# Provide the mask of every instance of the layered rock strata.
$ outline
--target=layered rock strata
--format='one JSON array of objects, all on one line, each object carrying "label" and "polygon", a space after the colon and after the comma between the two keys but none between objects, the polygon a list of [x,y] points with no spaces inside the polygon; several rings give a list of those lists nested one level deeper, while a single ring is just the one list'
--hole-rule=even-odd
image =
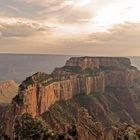
[{"label": "layered rock strata", "polygon": [[[5,115],[6,121],[6,134],[10,134],[11,128],[13,124],[13,121],[16,115],[20,115],[26,112],[30,113],[33,117],[42,115],[44,112],[48,111],[50,107],[54,104],[59,101],[65,100],[66,101],[75,97],[83,95],[87,96],[91,94],[95,95],[98,94],[106,96],[105,92],[108,92],[116,95],[112,95],[112,100],[118,104],[118,99],[116,91],[117,91],[119,96],[122,91],[122,97],[120,97],[120,102],[121,104],[126,101],[127,103],[121,106],[121,110],[123,108],[128,111],[124,114],[133,121],[139,122],[139,118],[138,109],[134,102],[138,98],[135,93],[138,89],[140,84],[139,79],[139,72],[136,68],[132,66],[130,60],[126,58],[98,57],[75,57],[69,59],[66,63],[64,67],[60,68],[56,68],[51,74],[47,74],[39,72],[29,77],[19,86],[19,90],[17,95],[13,99],[12,104],[9,110]],[[113,108],[112,101],[105,103],[102,101],[104,108],[96,107],[100,109],[103,114],[106,114],[105,111],[109,111],[109,109]],[[90,109],[95,108],[91,106]],[[137,114],[135,116],[134,110]],[[118,91],[115,89],[119,89]]]}]

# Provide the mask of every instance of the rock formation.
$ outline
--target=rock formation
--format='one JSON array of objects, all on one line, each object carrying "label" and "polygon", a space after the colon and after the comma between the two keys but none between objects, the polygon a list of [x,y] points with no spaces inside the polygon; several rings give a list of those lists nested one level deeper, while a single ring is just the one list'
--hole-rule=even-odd
[{"label": "rock formation", "polygon": [[3,103],[11,103],[13,97],[15,97],[16,93],[17,95],[18,89],[18,85],[15,81],[11,80],[6,80],[8,81],[0,81],[0,104]]},{"label": "rock formation", "polygon": [[90,116],[93,123],[98,121],[102,123],[104,127],[108,127],[115,122],[126,122],[134,124],[135,123],[140,124],[140,107],[139,103],[140,99],[140,82],[139,78],[140,74],[136,67],[132,66],[130,60],[126,58],[100,57],[73,57],[68,60],[64,66],[60,68],[56,68],[51,74],[47,74],[39,72],[29,77],[19,86],[19,90],[17,95],[13,99],[12,103],[9,110],[5,114],[6,121],[5,130],[6,134],[10,135],[12,134],[11,130],[15,116],[20,115],[24,113],[30,113],[34,117],[38,116],[42,116],[46,121],[53,129],[58,128],[63,131],[65,129],[61,127],[63,127],[65,123],[76,123],[79,127],[80,133],[84,139],[91,139],[88,137],[93,137],[94,133],[93,128],[95,127],[90,125],[88,117],[84,117],[88,120],[84,120],[80,115],[79,119],[81,118],[83,123],[79,125],[77,123],[75,106],[80,110],[83,108],[87,111],[88,116]]},{"label": "rock formation", "polygon": [[[13,105],[14,103],[20,107],[14,109],[18,112],[28,112],[32,114],[34,116],[39,115],[48,110],[49,107],[57,101],[62,100],[67,100],[77,95],[85,94],[87,95],[96,92],[100,92],[98,93],[103,94],[105,92],[105,88],[110,87],[114,88],[117,87],[123,88],[127,87],[131,87],[133,86],[133,82],[137,77],[138,73],[137,69],[130,64],[130,60],[126,58],[97,58],[87,57],[84,57],[80,58],[72,58],[65,63],[67,64],[63,67],[58,69],[55,69],[52,74],[53,75],[48,75],[44,73],[39,72],[28,78],[20,85],[19,92],[18,94],[13,101]],[[18,101],[22,101],[20,103],[16,102]]]}]

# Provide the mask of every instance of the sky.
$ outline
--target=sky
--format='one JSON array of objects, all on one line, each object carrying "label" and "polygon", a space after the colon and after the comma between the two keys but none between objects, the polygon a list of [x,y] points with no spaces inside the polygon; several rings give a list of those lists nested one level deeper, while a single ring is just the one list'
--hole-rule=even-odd
[{"label": "sky", "polygon": [[140,0],[0,0],[0,53],[25,53],[58,54],[81,55],[109,56],[140,56]]}]

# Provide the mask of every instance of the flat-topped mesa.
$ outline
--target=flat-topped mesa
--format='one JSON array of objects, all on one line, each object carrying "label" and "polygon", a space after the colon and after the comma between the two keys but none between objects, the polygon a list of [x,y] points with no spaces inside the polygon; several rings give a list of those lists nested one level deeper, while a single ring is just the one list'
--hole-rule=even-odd
[{"label": "flat-topped mesa", "polygon": [[[112,67],[117,68],[121,68],[122,66],[126,66],[126,68],[135,68],[131,66],[131,62],[129,58],[119,57],[73,57],[71,58],[66,62],[66,66],[78,66],[82,68],[82,69],[91,68],[91,69],[98,68],[107,68]],[[128,66],[130,67],[127,67]]]},{"label": "flat-topped mesa", "polygon": [[128,64],[129,65],[131,65],[131,62],[129,58],[123,57],[92,57],[86,56],[84,57],[72,57],[68,60],[66,61],[66,65],[70,65],[70,63],[74,63],[72,64],[79,62],[79,63],[82,62],[87,62],[92,61],[93,62],[100,63],[100,65],[105,65],[105,63],[109,63],[107,64],[114,62],[119,62],[117,61]]},{"label": "flat-topped mesa", "polygon": [[125,70],[130,71],[132,70],[137,71],[137,68],[131,65],[131,62],[129,58],[119,57],[72,57],[66,62],[65,66],[64,66],[60,68],[56,68],[52,73],[55,77],[60,76],[69,76],[73,74],[91,75],[95,75],[101,72],[112,71],[123,71]]},{"label": "flat-topped mesa", "polygon": [[[137,71],[135,67],[131,66],[130,60],[126,58],[115,58],[95,57],[82,57],[78,58],[72,58],[67,61],[65,66],[61,68],[55,69],[53,73],[51,75],[39,72],[26,79],[20,86],[18,95],[13,99],[13,104],[18,105],[19,107],[15,109],[18,114],[22,113],[27,112],[31,113],[34,116],[41,114],[46,111],[47,111],[49,107],[57,101],[62,100],[67,100],[77,95],[84,94],[88,95],[89,94],[97,92],[100,94],[105,92],[106,87],[128,87],[133,85],[133,81],[137,76]],[[109,68],[113,66],[113,69]]]}]

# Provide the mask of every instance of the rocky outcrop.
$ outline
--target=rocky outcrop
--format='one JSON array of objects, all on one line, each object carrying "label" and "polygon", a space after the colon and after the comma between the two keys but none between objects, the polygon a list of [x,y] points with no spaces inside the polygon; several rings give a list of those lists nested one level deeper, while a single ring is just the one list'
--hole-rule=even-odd
[{"label": "rocky outcrop", "polygon": [[137,80],[139,76],[139,72],[135,70],[126,70],[120,71],[112,70],[114,71],[109,71],[105,72],[105,86],[108,87],[106,86],[115,87],[133,87],[134,81],[136,78]]},{"label": "rocky outcrop", "polygon": [[[16,100],[21,101],[22,106],[20,106],[14,110],[18,111],[15,113],[28,112],[30,113],[34,116],[41,114],[46,111],[47,111],[49,107],[57,101],[62,100],[66,100],[71,99],[71,98],[80,94],[85,94],[87,95],[91,93],[97,92],[101,93],[101,94],[105,92],[105,87],[114,85],[115,86],[125,86],[130,85],[128,81],[132,82],[135,77],[136,72],[136,68],[130,65],[130,60],[125,58],[105,58],[84,57],[80,58],[72,58],[66,62],[66,64],[64,67],[56,69],[52,72],[52,75],[49,75],[42,73],[39,72],[28,78],[20,85],[19,93],[13,101],[13,105],[14,104],[18,105],[16,101]],[[116,68],[113,72],[112,67]],[[128,68],[132,68],[128,70],[127,71]],[[122,66],[127,66],[128,67],[124,67]],[[123,84],[121,83],[123,80]],[[32,100],[29,99],[32,98]]]},{"label": "rocky outcrop", "polygon": [[[48,75],[43,73],[37,73],[30,77],[25,80],[20,87],[19,92],[15,99],[22,102],[23,105],[18,107],[18,109],[14,109],[19,113],[23,112],[28,112],[32,114],[34,116],[41,114],[46,111],[47,111],[49,107],[57,101],[62,100],[66,100],[70,99],[74,96],[81,94],[85,94],[87,95],[91,93],[96,92],[104,93],[105,91],[105,87],[108,86],[112,85],[117,86],[125,86],[129,85],[128,81],[132,82],[135,77],[136,72],[136,68],[130,65],[130,60],[126,58],[106,58],[87,57],[83,57],[79,58],[72,58],[66,62],[66,64],[64,67],[56,69],[52,72],[52,75]],[[17,107],[17,102],[13,100]],[[121,82],[123,81],[123,85]],[[124,82],[125,80],[126,82],[125,84]],[[32,100],[29,99],[32,98]]]},{"label": "rocky outcrop", "polygon": [[[139,73],[137,68],[133,67],[129,59],[125,58],[88,57],[87,57],[80,57],[76,58],[71,58],[66,62],[65,66],[60,68],[56,68],[51,74],[47,74],[39,72],[29,77],[19,86],[19,90],[17,95],[13,99],[12,104],[9,110],[5,115],[6,121],[6,134],[11,134],[11,130],[15,116],[20,115],[26,112],[31,114],[34,117],[44,115],[44,113],[50,111],[50,108],[58,102],[71,100],[75,99],[74,102],[87,110],[91,117],[98,121],[102,122],[104,126],[110,125],[115,121],[126,121],[132,123],[140,123],[140,116],[139,112],[140,108],[138,102],[140,101],[140,97],[139,93],[140,89]],[[55,118],[57,119],[53,122],[59,125],[61,124],[59,118]],[[66,115],[66,117],[69,117],[69,110]],[[51,127],[57,126],[50,123]],[[80,129],[84,132],[83,128]],[[63,106],[61,112],[62,115]],[[47,118],[45,119],[49,122]],[[60,117],[64,118],[60,115]]]},{"label": "rocky outcrop", "polygon": [[92,72],[89,70],[93,70],[99,72],[99,70],[110,70],[114,69],[117,70],[122,69],[120,70],[125,69],[128,67],[131,68],[136,69],[135,67],[131,66],[131,63],[129,59],[125,58],[121,58],[99,57],[82,57],[76,58],[78,57],[74,57],[70,58],[66,63],[65,66],[61,68],[57,68],[54,70],[52,74],[56,76],[68,75],[75,74],[81,74],[89,72]]},{"label": "rocky outcrop", "polygon": [[131,64],[130,59],[126,58],[116,57],[82,57],[76,58],[78,57],[74,57],[70,58],[66,63],[66,66],[78,66],[82,68],[83,69],[89,68],[93,69],[96,68],[110,68],[108,67],[121,68],[121,70],[123,65],[131,66]]},{"label": "rocky outcrop", "polygon": [[18,85],[15,81],[11,80],[6,80],[8,81],[0,81],[0,104],[3,103],[11,103],[13,97],[15,97],[16,93],[17,95],[18,89]]},{"label": "rocky outcrop", "polygon": [[126,123],[118,123],[116,124],[110,128],[111,129],[106,130],[106,134],[107,133],[105,137],[106,140],[119,140],[117,139],[126,140],[139,140],[140,138],[140,128],[138,126],[134,125],[130,125]]},{"label": "rocky outcrop", "polygon": [[[35,81],[33,85],[29,85],[24,91],[22,90],[24,89],[20,88],[19,93],[13,100],[13,105],[15,104],[15,114],[21,114],[26,112],[30,113],[34,116],[40,115],[41,114],[48,110],[49,107],[57,101],[62,100],[66,100],[70,99],[75,96],[83,94],[85,94],[87,95],[91,93],[98,92],[103,93],[105,89],[104,84],[104,76],[102,73],[97,76],[77,76],[75,75],[71,76],[67,79],[62,80],[53,82],[47,85],[43,85],[37,82],[37,84]],[[42,77],[40,76],[44,73],[35,73],[37,74],[33,76],[37,76]],[[18,109],[16,106],[19,106]]]}]

